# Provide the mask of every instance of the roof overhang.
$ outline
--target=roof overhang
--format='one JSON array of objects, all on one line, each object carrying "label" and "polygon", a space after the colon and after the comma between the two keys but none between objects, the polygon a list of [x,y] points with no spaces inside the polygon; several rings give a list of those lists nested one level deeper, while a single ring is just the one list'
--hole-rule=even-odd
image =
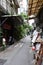
[{"label": "roof overhang", "polygon": [[[23,20],[21,16],[17,16],[17,15],[5,15],[0,17],[0,20],[2,22],[2,24],[5,23],[8,19],[10,23],[12,22],[12,23],[14,23],[14,25],[20,25],[23,24],[24,21]],[[10,21],[12,21],[10,22]]]}]

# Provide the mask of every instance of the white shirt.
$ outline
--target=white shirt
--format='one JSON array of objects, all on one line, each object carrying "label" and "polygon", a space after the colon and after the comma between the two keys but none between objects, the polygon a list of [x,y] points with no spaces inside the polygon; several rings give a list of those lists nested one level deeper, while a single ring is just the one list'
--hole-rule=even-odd
[{"label": "white shirt", "polygon": [[36,30],[33,32],[33,36],[32,43],[34,43],[38,35],[38,32]]}]

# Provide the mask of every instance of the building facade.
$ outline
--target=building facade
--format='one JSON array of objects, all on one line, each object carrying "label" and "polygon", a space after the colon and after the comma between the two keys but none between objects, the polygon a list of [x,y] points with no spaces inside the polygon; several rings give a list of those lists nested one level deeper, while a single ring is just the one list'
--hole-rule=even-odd
[{"label": "building facade", "polygon": [[18,12],[19,5],[18,0],[0,0],[0,15],[5,14],[16,15]]},{"label": "building facade", "polygon": [[[14,20],[12,20],[12,18],[10,18],[10,21],[9,18],[8,19],[5,17],[5,18],[2,18],[3,17],[3,15],[17,15],[18,14],[18,8],[19,8],[19,0],[0,0],[0,46],[2,46],[2,39],[4,37],[6,38],[8,37],[7,33],[10,31],[14,28],[12,28],[13,27],[13,24],[12,21],[14,21]],[[10,30],[9,27],[11,27]],[[4,32],[7,32],[7,33]],[[1,16],[2,16],[2,17]],[[2,18],[2,19],[1,18]],[[7,26],[7,27],[6,27]],[[6,29],[5,29],[6,28]],[[11,33],[11,32],[10,33]]]}]

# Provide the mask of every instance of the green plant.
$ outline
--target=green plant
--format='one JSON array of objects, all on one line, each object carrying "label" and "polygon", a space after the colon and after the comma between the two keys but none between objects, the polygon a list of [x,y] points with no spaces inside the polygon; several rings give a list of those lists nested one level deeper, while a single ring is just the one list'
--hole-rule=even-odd
[{"label": "green plant", "polygon": [[19,26],[15,26],[14,29],[14,36],[16,39],[17,40],[21,39],[22,38],[28,34],[29,30],[33,29],[32,28],[31,25],[30,27],[28,23],[23,23],[23,24]]},{"label": "green plant", "polygon": [[23,13],[19,14],[21,15],[23,19],[28,19],[29,17],[27,14]]}]

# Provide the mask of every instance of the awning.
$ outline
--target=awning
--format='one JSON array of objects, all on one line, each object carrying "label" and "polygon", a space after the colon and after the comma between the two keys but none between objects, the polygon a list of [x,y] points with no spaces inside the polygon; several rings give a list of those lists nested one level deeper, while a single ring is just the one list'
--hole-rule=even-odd
[{"label": "awning", "polygon": [[11,24],[11,23],[15,26],[23,24],[24,21],[23,20],[21,16],[16,16],[12,15],[14,16],[9,15],[5,15],[1,17],[0,16],[0,21],[2,25],[7,21]]}]

